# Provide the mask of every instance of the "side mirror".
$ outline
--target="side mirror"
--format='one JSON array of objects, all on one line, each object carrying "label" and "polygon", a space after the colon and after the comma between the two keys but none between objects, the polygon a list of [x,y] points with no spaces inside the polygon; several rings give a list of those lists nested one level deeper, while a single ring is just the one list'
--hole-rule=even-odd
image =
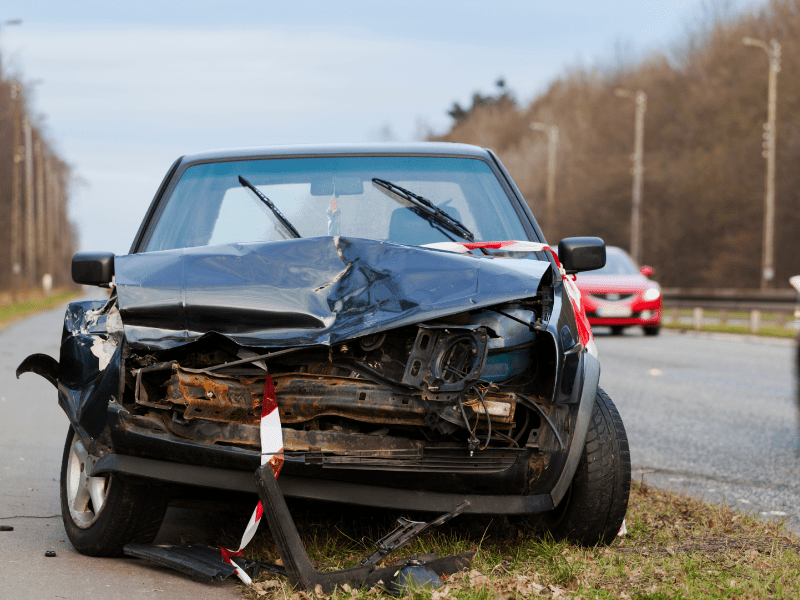
[{"label": "side mirror", "polygon": [[107,287],[111,284],[114,273],[114,254],[109,252],[81,252],[74,255],[71,268],[73,282],[80,284]]},{"label": "side mirror", "polygon": [[567,274],[573,274],[584,271],[589,271],[601,268],[606,265],[606,250],[604,241],[596,237],[574,237],[561,240],[558,246],[558,257]]},{"label": "side mirror", "polygon": [[654,271],[652,267],[648,266],[643,266],[640,268],[640,272],[643,276],[648,277],[652,275],[653,275]]}]

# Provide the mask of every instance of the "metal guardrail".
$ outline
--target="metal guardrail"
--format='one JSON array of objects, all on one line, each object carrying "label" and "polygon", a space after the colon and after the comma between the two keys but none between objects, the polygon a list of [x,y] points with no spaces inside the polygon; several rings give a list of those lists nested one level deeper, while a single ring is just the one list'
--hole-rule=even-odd
[{"label": "metal guardrail", "polygon": [[[684,288],[663,288],[662,292],[663,296],[663,313],[662,318],[665,323],[697,329],[701,329],[707,325],[732,325],[747,326],[751,332],[757,333],[765,326],[780,329],[786,328],[800,331],[800,296],[793,290],[772,290],[768,291],[756,290]],[[691,315],[686,314],[686,310],[692,310]],[[734,313],[747,313],[744,315]]]},{"label": "metal guardrail", "polygon": [[662,288],[663,302],[665,308],[693,309],[744,311],[758,310],[769,312],[776,312],[793,313],[798,303],[798,293],[791,289],[771,290],[766,291],[747,289],[716,289],[694,288]]}]

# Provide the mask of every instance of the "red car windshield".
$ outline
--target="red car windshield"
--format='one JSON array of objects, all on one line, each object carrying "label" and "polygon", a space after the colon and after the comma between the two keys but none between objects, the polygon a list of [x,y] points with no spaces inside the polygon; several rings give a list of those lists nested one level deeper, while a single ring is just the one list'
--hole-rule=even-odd
[{"label": "red car windshield", "polygon": [[623,252],[609,251],[606,258],[606,265],[602,268],[585,273],[592,276],[598,275],[622,276],[629,275],[636,275],[640,274],[639,269],[630,257]]}]

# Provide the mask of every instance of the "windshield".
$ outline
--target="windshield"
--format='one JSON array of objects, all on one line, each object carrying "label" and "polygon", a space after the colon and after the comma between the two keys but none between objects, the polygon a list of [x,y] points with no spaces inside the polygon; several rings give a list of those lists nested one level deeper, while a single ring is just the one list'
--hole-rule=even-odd
[{"label": "windshield", "polygon": [[631,258],[625,253],[621,251],[612,251],[608,249],[606,257],[606,265],[600,269],[590,271],[585,275],[612,275],[616,276],[631,275],[640,275],[639,269]]},{"label": "windshield", "polygon": [[526,240],[525,230],[508,197],[488,164],[477,158],[411,157],[349,157],[283,158],[219,162],[192,166],[185,171],[160,215],[145,248],[150,251],[241,242],[273,241],[294,237],[265,202],[238,179],[243,177],[269,199],[301,237],[339,235],[418,245],[447,241],[468,241],[457,232],[445,227],[407,199],[372,182],[376,178],[391,182],[427,199],[474,234],[475,241]]}]

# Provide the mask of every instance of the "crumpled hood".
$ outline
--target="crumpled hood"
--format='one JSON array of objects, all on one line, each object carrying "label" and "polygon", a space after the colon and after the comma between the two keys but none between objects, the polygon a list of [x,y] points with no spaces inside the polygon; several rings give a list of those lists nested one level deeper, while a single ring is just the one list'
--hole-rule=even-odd
[{"label": "crumpled hood", "polygon": [[271,242],[201,247],[119,256],[115,258],[115,276],[120,313],[129,345],[154,351],[182,345],[212,331],[220,333],[243,345],[266,347],[327,344],[534,295],[550,263],[533,260],[480,257],[364,239],[336,237],[320,237]]}]

